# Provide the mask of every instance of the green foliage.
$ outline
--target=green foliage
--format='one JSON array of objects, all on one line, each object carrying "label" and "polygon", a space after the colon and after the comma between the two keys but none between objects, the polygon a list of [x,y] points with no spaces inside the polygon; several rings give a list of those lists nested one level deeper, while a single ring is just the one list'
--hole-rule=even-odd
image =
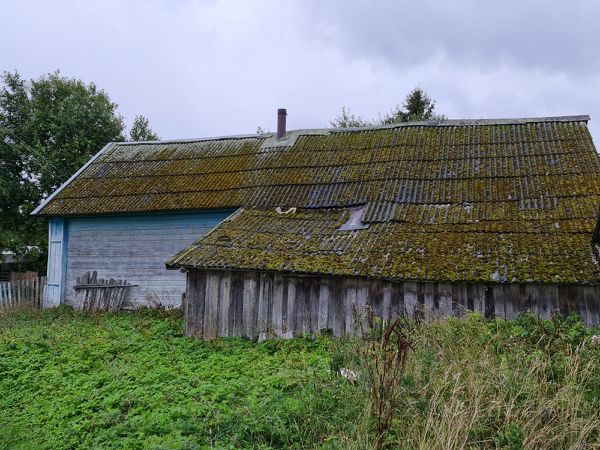
[{"label": "green foliage", "polygon": [[[0,449],[132,448],[137,449],[280,448],[367,449],[376,445],[374,420],[369,397],[372,382],[356,349],[362,340],[310,338],[256,342],[245,339],[229,339],[206,342],[184,337],[181,313],[145,310],[131,313],[85,315],[63,307],[51,310],[0,312]],[[473,448],[538,449],[593,448],[600,439],[600,348],[591,344],[590,336],[600,331],[584,328],[575,317],[542,321],[526,315],[514,321],[486,321],[474,313],[463,319],[451,318],[434,322],[404,323],[412,344],[399,385],[395,387],[394,410],[390,431],[384,445],[393,448]],[[336,374],[344,367],[357,371],[359,382],[349,382]]]},{"label": "green foliage", "polygon": [[[22,255],[34,248],[30,258],[38,262],[36,269],[42,270],[45,259],[47,234],[45,222],[29,215],[42,200],[52,193],[108,142],[124,140],[124,126],[122,117],[117,113],[117,105],[111,101],[106,92],[97,88],[94,83],[87,84],[80,80],[64,77],[57,71],[29,81],[24,80],[18,73],[4,72],[0,77],[0,250],[9,250]],[[130,134],[138,138],[155,138],[146,118],[137,116]]]},{"label": "green foliage", "polygon": [[342,404],[349,397],[344,391],[354,388],[330,376],[326,340],[303,339],[257,343],[248,340],[234,339],[205,342],[184,337],[180,315],[149,311],[111,315],[84,315],[65,308],[40,312],[14,312],[0,319],[0,448],[36,448],[59,449],[82,448],[294,448],[317,446],[324,437],[336,431],[351,429],[356,409]]},{"label": "green foliage", "polygon": [[372,121],[366,120],[361,117],[351,113],[350,109],[342,106],[342,111],[339,116],[338,116],[330,122],[331,127],[336,128],[350,128],[370,126],[376,125],[376,123]]},{"label": "green foliage", "polygon": [[[47,196],[57,188],[106,143],[113,140],[122,140],[123,121],[116,111],[117,105],[111,102],[106,93],[97,89],[93,83],[87,85],[81,81],[63,77],[57,72],[27,82],[17,73],[4,72],[1,77],[0,100],[0,199],[0,249],[7,249],[24,254],[28,246],[35,246],[44,253],[46,246],[45,222],[30,217],[29,213]],[[44,260],[43,254],[39,259]]]},{"label": "green foliage", "polygon": [[357,115],[351,113],[349,108],[343,107],[341,114],[330,122],[331,127],[336,128],[347,128],[373,126],[415,121],[434,120],[444,119],[446,116],[435,114],[435,102],[422,88],[413,88],[405,98],[402,107],[398,105],[377,120],[367,120]]},{"label": "green foliage", "polygon": [[406,97],[401,108],[397,106],[379,121],[383,124],[390,124],[414,121],[420,121],[445,118],[444,116],[436,115],[434,111],[436,102],[430,98],[426,92],[420,88],[414,88]]},{"label": "green foliage", "polygon": [[28,85],[29,91],[28,119],[24,127],[26,134],[25,144],[30,148],[32,157],[28,172],[39,178],[39,192],[43,198],[53,192],[88,160],[94,154],[110,141],[123,140],[124,121],[117,112],[117,105],[111,101],[105,92],[98,89],[94,83],[86,84],[80,80],[62,77],[58,71],[31,81]]},{"label": "green foliage", "polygon": [[158,135],[154,133],[150,126],[148,119],[142,115],[137,115],[134,120],[129,134],[130,136],[130,141],[154,141],[160,139]]},{"label": "green foliage", "polygon": [[0,92],[0,250],[9,249],[15,251],[22,250],[27,243],[22,240],[22,234],[35,235],[41,231],[33,221],[23,221],[25,212],[31,211],[34,207],[37,198],[35,185],[30,181],[26,171],[31,158],[31,152],[26,142],[27,137],[26,126],[29,114],[29,101],[25,84],[18,74],[5,73],[3,77],[4,87]]},{"label": "green foliage", "polygon": [[505,429],[499,430],[495,439],[495,444],[497,448],[507,449],[514,450],[520,450],[524,448],[524,444],[523,443],[525,435],[524,431],[520,426],[513,424],[509,424]]}]

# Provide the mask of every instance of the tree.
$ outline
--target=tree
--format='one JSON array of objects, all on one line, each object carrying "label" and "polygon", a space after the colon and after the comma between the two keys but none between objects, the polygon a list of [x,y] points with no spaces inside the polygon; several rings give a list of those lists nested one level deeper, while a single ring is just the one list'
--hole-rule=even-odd
[{"label": "tree", "polygon": [[0,92],[0,250],[15,250],[21,242],[20,237],[23,232],[22,213],[23,208],[30,210],[35,191],[26,176],[26,169],[31,156],[28,148],[24,141],[26,140],[25,131],[28,113],[28,99],[26,90],[23,82],[17,74],[4,74],[3,79],[5,86]]},{"label": "tree", "polygon": [[373,126],[385,124],[391,124],[412,121],[418,121],[440,119],[446,118],[445,116],[435,114],[435,100],[432,100],[424,90],[420,88],[413,88],[405,98],[402,107],[397,106],[378,120],[365,120],[359,116],[350,113],[350,110],[343,107],[340,115],[330,122],[331,126],[335,128],[345,128],[365,126]]},{"label": "tree", "polygon": [[122,117],[117,113],[117,105],[111,101],[105,92],[97,89],[94,83],[86,84],[79,80],[62,77],[58,71],[27,82],[17,73],[4,72],[0,78],[0,200],[0,250],[11,250],[17,253],[24,253],[29,246],[35,246],[46,252],[46,226],[44,222],[30,217],[30,212],[46,197],[63,183],[93,155],[108,142],[124,140],[124,126]]},{"label": "tree", "polygon": [[150,126],[148,119],[142,115],[137,115],[135,118],[130,131],[130,141],[154,141],[160,139],[158,135],[154,133]]},{"label": "tree", "polygon": [[124,140],[124,126],[123,119],[117,112],[117,104],[113,103],[105,92],[97,89],[94,83],[86,84],[79,80],[61,77],[59,71],[31,81],[29,116],[27,124],[28,142],[33,154],[31,172],[39,178],[40,196],[45,198],[63,183],[108,142]]},{"label": "tree", "polygon": [[427,120],[435,118],[437,117],[434,113],[436,101],[431,99],[426,92],[419,88],[414,88],[407,96],[403,105],[403,106],[407,114],[406,121],[421,120]]},{"label": "tree", "polygon": [[334,128],[349,128],[362,127],[367,126],[374,125],[374,123],[366,120],[359,116],[352,114],[349,108],[342,107],[342,111],[340,115],[335,118],[334,120],[330,121],[330,125]]}]

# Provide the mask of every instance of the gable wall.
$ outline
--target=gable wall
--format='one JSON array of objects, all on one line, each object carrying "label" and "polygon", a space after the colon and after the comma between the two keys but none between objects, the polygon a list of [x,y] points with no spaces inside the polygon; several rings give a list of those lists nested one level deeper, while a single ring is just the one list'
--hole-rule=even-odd
[{"label": "gable wall", "polygon": [[234,211],[232,210],[208,210],[203,212],[168,214],[156,214],[70,218],[63,220],[66,224],[66,237],[63,251],[66,256],[63,268],[59,268],[51,260],[47,271],[65,279],[61,303],[73,304],[76,277],[83,275],[86,271],[98,271],[98,277],[106,278],[125,279],[130,283],[140,285],[130,289],[125,300],[126,304],[139,305],[150,305],[152,301],[171,306],[180,306],[181,296],[185,289],[185,274],[175,270],[166,270],[165,261],[178,251],[195,241],[199,236],[213,228]]}]

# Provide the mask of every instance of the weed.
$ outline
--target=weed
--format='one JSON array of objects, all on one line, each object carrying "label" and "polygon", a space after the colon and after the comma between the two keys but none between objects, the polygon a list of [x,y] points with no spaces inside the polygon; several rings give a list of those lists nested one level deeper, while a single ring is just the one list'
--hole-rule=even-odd
[{"label": "weed", "polygon": [[[359,324],[360,338],[356,340],[355,350],[358,355],[363,372],[368,378],[371,406],[371,413],[374,419],[376,432],[375,447],[379,449],[383,446],[391,427],[395,412],[398,407],[398,391],[401,379],[404,374],[407,358],[412,346],[410,339],[405,330],[407,321],[402,318],[395,318],[389,323],[374,316],[371,308],[367,306],[364,311],[354,310],[355,318],[355,323]],[[365,318],[360,317],[364,312]]]}]

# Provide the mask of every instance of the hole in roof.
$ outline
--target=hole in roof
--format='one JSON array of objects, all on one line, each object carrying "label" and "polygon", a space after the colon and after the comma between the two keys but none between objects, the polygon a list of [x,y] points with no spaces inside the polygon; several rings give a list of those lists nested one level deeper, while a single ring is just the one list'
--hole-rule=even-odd
[{"label": "hole in roof", "polygon": [[336,230],[341,231],[351,231],[365,229],[369,227],[369,224],[362,222],[361,218],[367,206],[366,204],[359,206],[348,208],[350,215],[349,219],[342,225]]}]

